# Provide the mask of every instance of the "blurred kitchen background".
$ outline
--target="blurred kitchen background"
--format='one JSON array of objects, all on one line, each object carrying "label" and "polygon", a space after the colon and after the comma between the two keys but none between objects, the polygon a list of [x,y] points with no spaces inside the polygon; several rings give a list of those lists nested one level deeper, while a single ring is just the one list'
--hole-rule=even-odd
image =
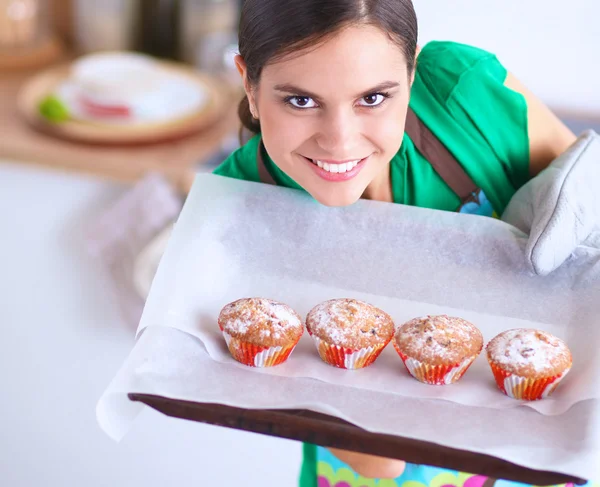
[{"label": "blurred kitchen background", "polygon": [[[237,42],[236,33],[241,0],[0,0],[0,289],[1,371],[0,485],[10,487],[130,486],[197,485],[262,487],[295,485],[300,463],[300,444],[168,418],[146,410],[123,442],[115,444],[99,429],[95,419],[95,403],[133,347],[136,322],[160,255],[195,171],[209,171],[237,147],[239,127],[235,113],[241,90],[232,61]],[[472,44],[496,53],[503,63],[578,133],[589,127],[600,131],[600,3],[593,0],[506,0],[502,2],[414,0],[420,23],[420,41],[447,39]],[[156,141],[113,143],[127,131],[82,130],[73,124],[57,128],[39,115],[40,94],[71,60],[105,50],[142,52],[173,63],[179,73],[207,81],[216,100],[209,120],[205,111],[177,133],[158,132]],[[45,115],[60,116],[61,111],[51,104]]]}]

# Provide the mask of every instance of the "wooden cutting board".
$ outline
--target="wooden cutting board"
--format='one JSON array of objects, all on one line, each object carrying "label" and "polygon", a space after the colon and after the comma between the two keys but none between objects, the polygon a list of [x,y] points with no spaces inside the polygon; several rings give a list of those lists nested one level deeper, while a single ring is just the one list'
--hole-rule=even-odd
[{"label": "wooden cutting board", "polygon": [[17,104],[17,97],[21,87],[36,73],[30,71],[0,72],[0,158],[27,163],[31,163],[69,171],[80,171],[123,182],[133,182],[150,172],[157,172],[168,178],[182,191],[187,193],[193,179],[196,166],[204,161],[220,148],[226,137],[236,133],[239,127],[237,116],[237,102],[242,95],[234,89],[223,85],[228,91],[226,98],[228,101],[221,116],[212,124],[200,133],[176,141],[148,145],[126,146],[106,146],[72,142],[48,135],[31,127],[19,112]]}]

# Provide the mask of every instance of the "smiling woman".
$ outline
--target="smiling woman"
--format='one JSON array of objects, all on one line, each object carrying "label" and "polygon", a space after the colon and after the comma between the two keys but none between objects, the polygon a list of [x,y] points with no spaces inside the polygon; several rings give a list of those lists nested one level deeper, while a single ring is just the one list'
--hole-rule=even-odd
[{"label": "smiling woman", "polygon": [[[240,55],[236,60],[248,95],[239,109],[242,115],[250,113],[253,118],[243,117],[246,126],[255,131],[260,130],[268,154],[277,166],[321,203],[334,206],[351,204],[362,196],[393,201],[383,170],[401,146],[416,53],[417,29],[416,18],[411,3],[387,0],[380,2],[333,1],[327,4],[328,16],[308,3],[289,2],[286,8],[270,8],[269,2],[262,3],[256,12],[270,37],[256,44],[258,26],[250,22],[241,22],[240,37],[251,42],[240,42]],[[286,46],[269,52],[274,46]],[[262,51],[254,52],[260,44]],[[273,31],[272,24],[280,26]],[[332,187],[331,182],[341,183]]]},{"label": "smiling woman", "polygon": [[[306,190],[316,201],[329,206],[347,206],[362,198],[489,216],[500,215],[518,188],[543,169],[576,139],[572,133],[489,52],[454,42],[433,42],[417,48],[417,21],[411,0],[245,0],[239,29],[240,53],[235,59],[247,93],[239,108],[241,122],[256,135],[214,171],[224,176]],[[433,478],[449,477],[448,485],[464,485],[472,476],[360,454],[306,445],[301,487],[329,486],[344,471],[344,480],[334,484],[346,487],[370,486],[366,478],[387,478],[372,485],[388,486],[433,485]],[[488,484],[494,480],[476,478]]]}]

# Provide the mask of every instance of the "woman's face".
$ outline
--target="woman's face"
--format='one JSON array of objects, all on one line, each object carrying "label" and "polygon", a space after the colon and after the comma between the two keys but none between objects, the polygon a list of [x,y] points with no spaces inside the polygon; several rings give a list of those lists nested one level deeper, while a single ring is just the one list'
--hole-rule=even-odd
[{"label": "woman's face", "polygon": [[[343,29],[324,43],[264,67],[258,87],[246,87],[250,102],[255,108],[260,121],[263,140],[268,154],[279,167],[321,203],[330,206],[344,206],[356,202],[368,188],[388,184],[389,162],[401,146],[410,91],[410,84],[405,57],[399,47],[391,41],[387,35],[374,26],[354,26]],[[243,60],[238,58],[238,64],[244,74]]]}]

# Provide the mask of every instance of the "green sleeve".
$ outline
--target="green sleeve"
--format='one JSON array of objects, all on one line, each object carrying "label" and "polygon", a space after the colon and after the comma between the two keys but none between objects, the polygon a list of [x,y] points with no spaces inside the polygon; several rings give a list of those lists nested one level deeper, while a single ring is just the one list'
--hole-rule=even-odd
[{"label": "green sleeve", "polygon": [[484,139],[504,167],[516,190],[529,180],[529,147],[527,106],[524,96],[504,85],[508,72],[495,55],[490,55],[480,61],[473,71],[466,73],[448,101],[448,106],[463,118]]},{"label": "green sleeve", "polygon": [[489,192],[495,208],[503,209],[516,190],[529,180],[529,148],[527,106],[524,96],[505,86],[507,71],[495,55],[484,50],[462,44],[450,42],[431,42],[424,47],[417,60],[419,81],[413,88],[411,103],[417,113],[423,116],[424,121],[461,163],[478,185]]},{"label": "green sleeve", "polygon": [[257,165],[257,153],[260,136],[258,135],[248,141],[246,144],[235,151],[222,163],[213,171],[213,174],[243,180],[255,182],[260,182],[260,178]]}]

